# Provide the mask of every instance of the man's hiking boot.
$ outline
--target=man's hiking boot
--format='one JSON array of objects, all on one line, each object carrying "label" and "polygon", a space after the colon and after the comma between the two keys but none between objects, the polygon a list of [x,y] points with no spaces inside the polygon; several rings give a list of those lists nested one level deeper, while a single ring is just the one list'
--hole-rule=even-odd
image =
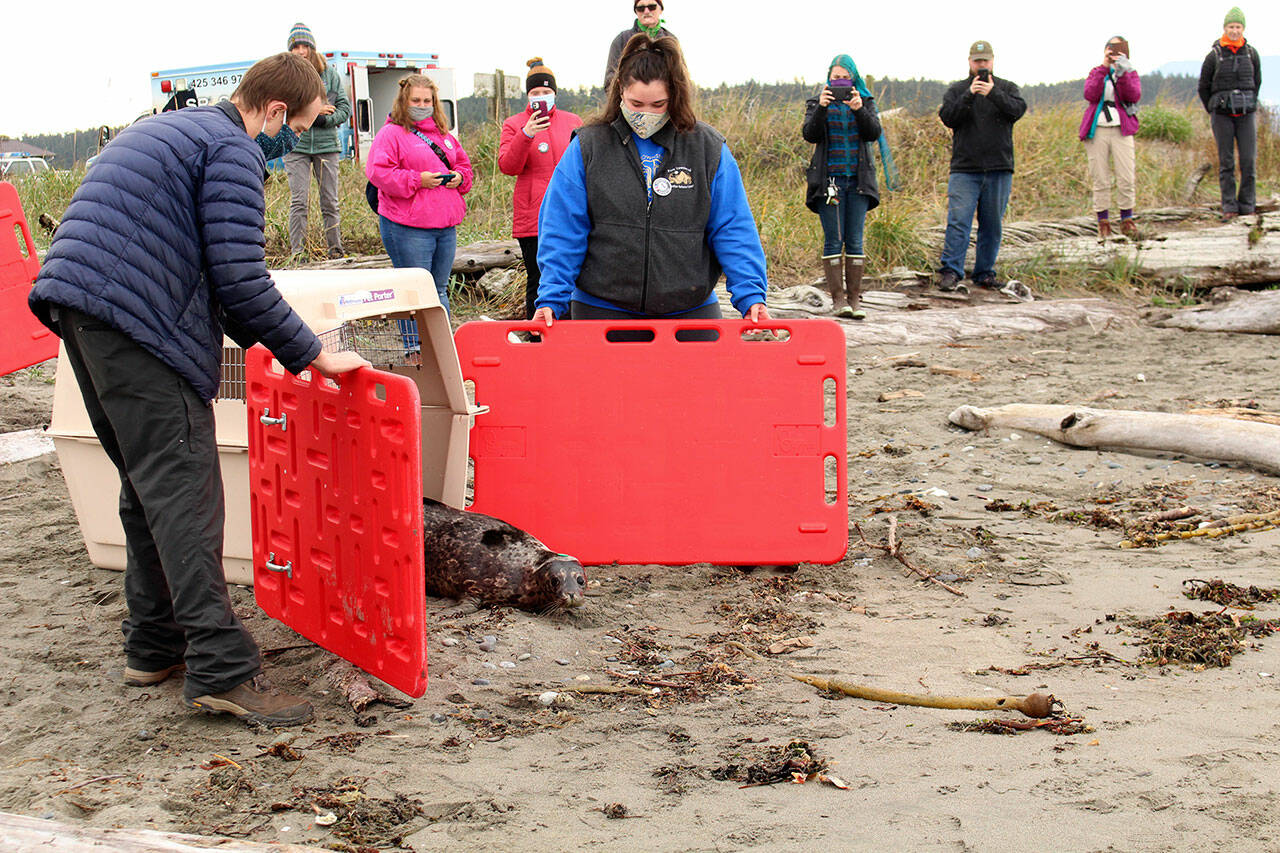
[{"label": "man's hiking boot", "polygon": [[994,273],[986,273],[974,279],[974,284],[979,287],[990,290],[999,290],[1004,286],[998,282]]},{"label": "man's hiking boot", "polygon": [[953,292],[968,293],[968,288],[959,282],[959,276],[953,271],[949,269],[943,269],[939,277],[937,285],[939,290],[945,292]]},{"label": "man's hiking boot", "polygon": [[126,666],[124,672],[124,682],[127,686],[140,687],[155,685],[166,680],[171,676],[185,671],[186,667],[185,663],[180,662],[155,670],[147,670]]},{"label": "man's hiking boot", "polygon": [[222,693],[204,695],[192,698],[184,696],[183,702],[188,707],[210,713],[230,713],[243,720],[271,727],[299,725],[311,721],[313,714],[313,706],[304,699],[277,691],[271,687],[264,676],[260,674],[252,679]]}]

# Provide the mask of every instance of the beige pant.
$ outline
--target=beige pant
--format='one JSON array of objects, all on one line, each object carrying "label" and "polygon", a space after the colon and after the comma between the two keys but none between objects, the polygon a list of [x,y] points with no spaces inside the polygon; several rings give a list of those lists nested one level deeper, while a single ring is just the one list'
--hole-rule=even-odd
[{"label": "beige pant", "polygon": [[1136,196],[1135,183],[1135,154],[1134,137],[1122,135],[1119,127],[1096,127],[1094,138],[1084,142],[1093,186],[1093,206],[1095,211],[1105,211],[1110,209],[1112,176],[1114,171],[1118,209],[1131,210],[1135,207]]}]

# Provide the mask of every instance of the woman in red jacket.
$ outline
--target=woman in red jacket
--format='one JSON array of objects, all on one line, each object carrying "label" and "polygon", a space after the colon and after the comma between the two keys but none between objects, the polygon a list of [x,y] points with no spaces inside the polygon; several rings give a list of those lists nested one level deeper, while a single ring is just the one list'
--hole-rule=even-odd
[{"label": "woman in red jacket", "polygon": [[507,119],[502,127],[498,163],[503,174],[517,176],[514,194],[513,236],[518,240],[527,273],[526,296],[526,319],[532,319],[540,278],[537,262],[539,209],[552,174],[571,139],[573,130],[583,124],[578,115],[555,108],[556,82],[553,74],[537,56],[527,63],[530,69],[526,79],[528,102],[526,110]]}]

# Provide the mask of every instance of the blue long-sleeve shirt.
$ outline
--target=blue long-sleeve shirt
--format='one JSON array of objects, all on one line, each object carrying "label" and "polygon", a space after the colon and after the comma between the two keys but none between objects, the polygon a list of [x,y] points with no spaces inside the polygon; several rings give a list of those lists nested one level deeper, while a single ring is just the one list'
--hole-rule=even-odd
[{"label": "blue long-sleeve shirt", "polygon": [[[592,225],[587,207],[584,164],[579,139],[573,139],[556,168],[543,199],[539,217],[538,262],[541,278],[535,307],[550,307],[557,318],[564,316],[571,300],[611,310],[627,310],[580,290],[576,284],[585,256]],[[711,187],[711,210],[706,227],[706,238],[722,267],[733,307],[745,316],[753,304],[764,303],[767,286],[766,260],[736,161],[725,144]],[[652,199],[652,181],[663,150],[658,143],[631,134],[643,166],[648,191]],[[698,309],[718,301],[714,291]]]}]

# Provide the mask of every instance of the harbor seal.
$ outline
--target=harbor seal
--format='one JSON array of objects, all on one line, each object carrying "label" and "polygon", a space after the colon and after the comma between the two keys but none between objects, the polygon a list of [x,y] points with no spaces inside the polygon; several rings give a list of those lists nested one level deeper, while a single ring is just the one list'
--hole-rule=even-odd
[{"label": "harbor seal", "polygon": [[483,606],[508,605],[533,613],[575,608],[582,605],[586,582],[583,566],[573,557],[552,552],[530,534],[499,519],[484,514],[462,511],[428,498],[424,500],[423,518],[424,560],[427,594],[460,599],[473,597]]}]

